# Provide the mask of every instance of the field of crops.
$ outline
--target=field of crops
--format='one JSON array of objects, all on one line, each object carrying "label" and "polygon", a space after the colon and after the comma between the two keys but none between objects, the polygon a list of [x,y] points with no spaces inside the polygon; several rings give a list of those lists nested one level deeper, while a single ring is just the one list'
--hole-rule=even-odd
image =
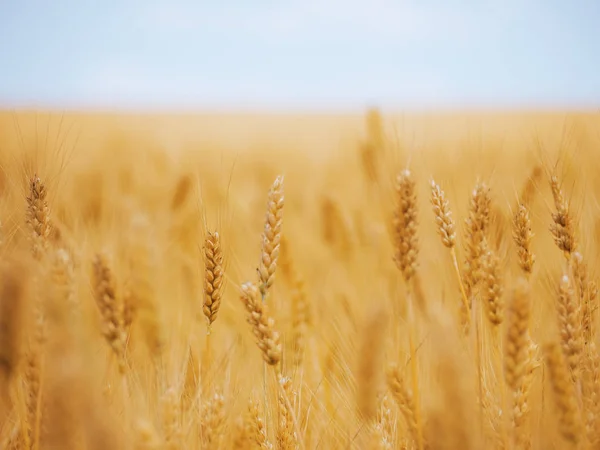
[{"label": "field of crops", "polygon": [[361,116],[295,115],[134,115],[0,113],[0,449],[415,449],[443,450],[600,448],[600,366],[597,287],[600,248],[600,114],[513,113],[389,115],[371,109]]}]

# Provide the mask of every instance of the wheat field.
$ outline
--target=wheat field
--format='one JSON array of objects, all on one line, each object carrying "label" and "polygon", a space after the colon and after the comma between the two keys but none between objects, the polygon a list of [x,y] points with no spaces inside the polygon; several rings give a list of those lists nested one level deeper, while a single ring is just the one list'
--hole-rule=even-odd
[{"label": "wheat field", "polygon": [[131,115],[6,112],[0,115],[0,449],[538,449],[600,449],[600,371],[597,282],[600,242],[600,115],[579,113],[384,114],[373,108],[362,115]]}]

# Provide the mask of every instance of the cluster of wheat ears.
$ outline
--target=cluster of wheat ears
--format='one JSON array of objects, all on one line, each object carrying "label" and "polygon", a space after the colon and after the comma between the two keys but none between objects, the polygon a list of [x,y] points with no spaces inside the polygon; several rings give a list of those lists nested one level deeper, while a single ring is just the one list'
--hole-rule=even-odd
[{"label": "cluster of wheat ears", "polygon": [[[337,448],[419,449],[501,449],[600,448],[600,381],[597,324],[598,288],[578,230],[578,221],[558,174],[535,165],[509,210],[512,217],[501,215],[488,182],[474,179],[465,217],[457,219],[441,180],[418,180],[408,167],[392,175],[390,202],[381,195],[383,245],[373,244],[359,224],[351,231],[339,203],[331,196],[322,197],[320,215],[321,229],[285,229],[297,217],[286,213],[283,176],[272,177],[270,189],[258,195],[266,205],[260,239],[254,239],[248,224],[231,240],[219,223],[211,228],[203,218],[211,202],[195,207],[192,177],[180,176],[166,202],[159,201],[143,215],[127,202],[127,229],[115,229],[122,217],[103,222],[107,206],[89,193],[79,205],[52,206],[49,184],[37,171],[27,176],[27,192],[3,206],[2,245],[0,284],[0,449],[177,449],[181,448],[290,449]],[[375,129],[360,149],[359,160],[367,183],[382,179],[383,165],[377,162],[380,137]],[[421,224],[428,221],[438,230],[439,272],[427,273],[421,263],[424,238]],[[540,232],[552,237],[560,271],[539,271],[535,240]],[[334,295],[318,293],[327,276],[312,284],[306,275],[325,270],[346,271],[346,275],[330,275],[343,288]],[[253,253],[256,265],[242,266],[239,278],[232,265],[238,244]],[[533,215],[530,209],[548,185],[548,215]],[[329,252],[312,254],[311,240]],[[450,289],[432,295],[433,283]],[[152,220],[156,210],[169,221]],[[359,255],[369,244],[372,257]],[[429,208],[423,211],[424,191]],[[110,234],[113,246],[102,239]],[[133,190],[125,179],[123,190]]]}]

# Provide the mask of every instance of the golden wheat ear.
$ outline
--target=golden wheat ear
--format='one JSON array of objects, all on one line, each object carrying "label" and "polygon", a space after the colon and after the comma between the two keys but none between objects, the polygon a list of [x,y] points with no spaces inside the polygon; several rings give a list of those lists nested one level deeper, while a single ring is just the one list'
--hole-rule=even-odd
[{"label": "golden wheat ear", "polygon": [[581,305],[576,297],[572,282],[568,275],[563,275],[559,283],[559,292],[557,304],[557,315],[563,353],[573,379],[575,382],[579,379],[581,368],[581,361],[584,349],[581,310]]},{"label": "golden wheat ear", "polygon": [[494,330],[498,330],[503,320],[503,284],[501,263],[499,258],[492,250],[488,250],[483,259],[482,269],[483,281],[482,297],[487,317],[490,324]]},{"label": "golden wheat ear", "polygon": [[577,249],[577,241],[575,235],[575,226],[573,217],[569,209],[569,205],[565,199],[557,177],[553,175],[550,180],[550,184],[555,207],[555,212],[551,214],[553,222],[550,228],[552,234],[556,245],[564,253],[565,257],[570,258],[571,254]]},{"label": "golden wheat ear", "polygon": [[278,425],[276,433],[276,440],[278,447],[284,449],[293,449],[298,447],[298,441],[301,437],[296,435],[294,428],[294,402],[291,400],[295,397],[292,387],[292,380],[288,377],[283,377],[278,380],[281,387],[278,397]]},{"label": "golden wheat ear", "polygon": [[450,249],[455,247],[456,238],[455,225],[451,210],[447,199],[445,193],[437,183],[432,179],[430,183],[431,191],[431,203],[434,215],[437,230],[444,246]]},{"label": "golden wheat ear", "polygon": [[416,184],[410,171],[406,168],[396,177],[395,192],[395,203],[392,222],[392,227],[394,239],[394,260],[406,283],[410,309],[414,305],[418,307],[422,314],[426,317],[428,316],[428,307],[418,271],[419,242],[418,237],[418,213],[416,189]]},{"label": "golden wheat ear", "polygon": [[518,260],[519,266],[529,279],[531,276],[535,261],[535,257],[532,251],[531,244],[533,236],[529,210],[525,203],[519,204],[513,220],[513,238],[517,251]]},{"label": "golden wheat ear", "polygon": [[417,418],[418,414],[417,408],[411,391],[407,386],[404,373],[399,367],[394,365],[389,367],[387,371],[387,385],[406,423],[413,445],[416,445],[421,439]]},{"label": "golden wheat ear", "polygon": [[250,324],[258,346],[262,353],[264,361],[268,364],[277,368],[281,360],[282,352],[279,332],[275,330],[275,324],[274,320],[270,315],[266,304],[262,302],[259,289],[254,283],[246,282],[241,286],[241,299],[246,309],[248,323]]},{"label": "golden wheat ear", "polygon": [[264,302],[268,292],[275,280],[275,274],[279,255],[283,221],[284,195],[284,180],[283,176],[278,176],[269,190],[264,229],[262,237],[261,256],[258,269],[260,293]]},{"label": "golden wheat ear", "polygon": [[124,374],[126,367],[125,355],[126,343],[126,334],[124,320],[124,311],[123,304],[116,295],[115,283],[112,271],[110,267],[106,256],[102,254],[96,254],[93,260],[93,283],[95,300],[100,312],[103,326],[102,331],[104,337],[116,358],[120,372]]},{"label": "golden wheat ear", "polygon": [[272,449],[273,447],[269,441],[267,436],[266,427],[263,419],[263,415],[259,407],[258,401],[253,398],[250,399],[248,406],[248,413],[246,417],[246,424],[251,441],[255,443],[258,448],[262,450]]},{"label": "golden wheat ear", "polygon": [[203,403],[201,410],[201,415],[200,419],[202,440],[206,448],[219,448],[219,444],[222,437],[222,429],[225,419],[225,398],[219,390],[215,390],[211,396]]},{"label": "golden wheat ear", "polygon": [[50,211],[47,199],[47,190],[44,182],[35,174],[31,179],[29,185],[29,194],[27,198],[27,223],[29,230],[29,239],[31,243],[32,253],[36,259],[40,259],[45,253],[49,245],[49,240],[52,229],[50,218]]},{"label": "golden wheat ear", "polygon": [[583,436],[581,418],[574,386],[571,381],[571,376],[569,373],[568,365],[564,358],[560,344],[554,342],[545,345],[544,349],[544,353],[555,404],[558,417],[559,430],[563,438],[571,444],[576,445],[580,442]]},{"label": "golden wheat ear", "polygon": [[204,247],[205,276],[204,279],[204,297],[203,312],[209,324],[209,329],[215,321],[217,317],[221,303],[224,285],[224,275],[223,254],[219,232],[208,232],[205,238]]},{"label": "golden wheat ear", "polygon": [[478,183],[473,191],[471,195],[469,207],[469,214],[465,221],[465,244],[466,250],[465,273],[464,277],[466,293],[471,303],[475,294],[480,285],[482,278],[482,269],[483,257],[487,248],[487,241],[486,237],[488,230],[490,218],[490,210],[491,200],[489,187],[484,183]]},{"label": "golden wheat ear", "polygon": [[431,197],[430,201],[432,206],[436,227],[441,239],[443,245],[450,250],[454,271],[459,287],[461,295],[460,316],[461,324],[465,333],[469,332],[471,319],[470,304],[465,288],[459,266],[456,250],[456,237],[455,224],[449,204],[444,191],[434,180],[430,180],[431,193]]},{"label": "golden wheat ear", "polygon": [[531,315],[530,288],[524,280],[520,280],[516,285],[512,293],[512,298],[508,308],[508,324],[506,330],[504,372],[505,381],[510,388],[515,391],[519,388],[524,372],[527,355],[527,350],[529,339],[529,330]]},{"label": "golden wheat ear", "polygon": [[409,170],[405,170],[400,173],[396,179],[396,203],[394,212],[393,225],[395,240],[395,257],[394,259],[404,278],[407,283],[411,282],[417,270],[417,260],[419,249],[417,230],[418,223],[417,218],[418,213],[417,208],[416,185]]}]

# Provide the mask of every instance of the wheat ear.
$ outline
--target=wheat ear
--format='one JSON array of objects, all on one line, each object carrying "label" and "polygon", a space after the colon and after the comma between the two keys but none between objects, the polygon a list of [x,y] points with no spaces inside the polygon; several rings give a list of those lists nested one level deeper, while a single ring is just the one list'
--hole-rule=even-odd
[{"label": "wheat ear", "polygon": [[[417,270],[418,240],[417,235],[417,204],[415,184],[410,171],[406,169],[400,173],[396,179],[396,205],[393,218],[393,226],[395,250],[395,261],[403,276],[407,285],[407,299],[410,325],[409,334],[409,345],[412,382],[412,388],[416,410],[417,426],[419,430],[417,445],[419,450],[423,450],[424,444],[422,437],[422,427],[420,413],[418,369],[416,351],[416,319],[413,294],[417,294],[421,290],[413,292],[412,287],[419,283],[414,283]],[[417,302],[424,313],[426,313],[426,306],[422,296]]]},{"label": "wheat ear", "polygon": [[438,184],[432,179],[430,183],[431,189],[431,202],[437,229],[442,241],[443,245],[450,250],[454,271],[460,288],[462,304],[461,311],[461,317],[463,328],[467,331],[470,326],[471,316],[469,302],[460,271],[456,250],[456,237],[455,224],[449,204],[444,192]]},{"label": "wheat ear", "polygon": [[544,353],[554,396],[555,403],[558,410],[559,428],[561,435],[570,443],[574,446],[578,444],[582,436],[581,420],[574,389],[567,363],[564,359],[559,343],[549,343],[544,348]]},{"label": "wheat ear", "polygon": [[204,278],[204,295],[203,312],[207,320],[206,349],[204,358],[206,366],[209,367],[211,355],[210,338],[213,323],[215,322],[220,307],[223,294],[224,282],[224,261],[219,232],[208,232],[205,238],[204,247],[204,261],[205,265]]},{"label": "wheat ear", "polygon": [[526,275],[528,279],[531,277],[535,261],[535,257],[531,248],[531,241],[533,236],[530,217],[528,207],[524,204],[519,204],[518,208],[513,220],[513,239],[517,248],[518,262],[521,269]]},{"label": "wheat ear", "polygon": [[27,198],[27,223],[29,228],[31,245],[33,254],[36,259],[40,259],[47,249],[49,245],[49,239],[51,232],[50,212],[47,197],[47,190],[43,181],[36,174],[30,179],[29,194]]},{"label": "wheat ear", "polygon": [[555,206],[555,211],[552,215],[553,222],[550,228],[550,230],[559,249],[562,250],[568,260],[577,247],[577,241],[575,237],[574,227],[574,222],[569,210],[569,205],[565,199],[556,176],[552,176],[550,180],[550,184]]},{"label": "wheat ear", "polygon": [[115,284],[112,272],[105,256],[101,254],[97,254],[93,261],[94,296],[102,317],[103,328],[102,333],[117,359],[119,370],[124,375],[126,366],[125,361],[126,335],[124,324],[123,303],[116,297]]},{"label": "wheat ear", "polygon": [[573,287],[568,275],[564,275],[560,280],[557,307],[557,313],[559,328],[561,346],[572,377],[575,382],[579,382],[579,376],[581,368],[581,360],[583,352],[583,336],[581,322],[581,310],[578,302],[575,297]]},{"label": "wheat ear", "polygon": [[278,257],[279,256],[283,219],[284,195],[283,184],[284,180],[283,176],[278,176],[269,190],[264,229],[262,237],[261,257],[258,269],[259,279],[259,288],[264,302],[267,295],[268,291],[274,283]]}]

